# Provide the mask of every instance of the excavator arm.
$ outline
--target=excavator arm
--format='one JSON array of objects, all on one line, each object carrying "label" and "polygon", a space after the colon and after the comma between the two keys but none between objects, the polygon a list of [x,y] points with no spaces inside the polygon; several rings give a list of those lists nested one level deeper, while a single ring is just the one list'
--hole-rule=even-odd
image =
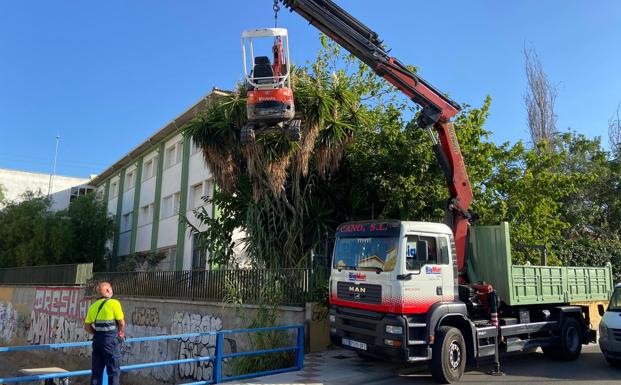
[{"label": "excavator arm", "polygon": [[472,190],[459,145],[451,119],[460,111],[460,106],[410,70],[395,58],[388,55],[377,34],[332,1],[328,0],[281,0],[286,7],[299,14],[325,34],[369,66],[377,74],[393,85],[421,107],[417,122],[420,127],[426,129],[432,138],[434,152],[446,178],[450,193],[447,210],[447,223],[452,229],[456,244],[458,272],[463,271],[467,245],[468,224],[471,217],[468,209],[472,200]]}]

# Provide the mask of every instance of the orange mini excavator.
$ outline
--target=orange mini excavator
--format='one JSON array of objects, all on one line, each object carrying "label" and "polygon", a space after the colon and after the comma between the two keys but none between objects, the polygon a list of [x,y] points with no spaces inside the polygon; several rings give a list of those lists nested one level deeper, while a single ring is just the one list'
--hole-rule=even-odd
[{"label": "orange mini excavator", "polygon": [[[240,140],[244,144],[254,141],[257,135],[262,135],[268,132],[285,132],[290,141],[299,141],[301,137],[300,127],[301,123],[300,119],[295,119],[294,95],[291,88],[288,34],[285,28],[263,28],[242,32],[242,48],[245,78],[248,91],[247,96],[247,109],[248,123],[240,130]],[[255,50],[258,39],[273,39],[272,51],[273,61],[267,56],[255,56]]]}]

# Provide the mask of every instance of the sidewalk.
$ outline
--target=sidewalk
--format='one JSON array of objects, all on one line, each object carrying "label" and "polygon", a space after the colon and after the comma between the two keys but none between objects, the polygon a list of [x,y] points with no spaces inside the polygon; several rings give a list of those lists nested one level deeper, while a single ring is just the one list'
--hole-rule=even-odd
[{"label": "sidewalk", "polygon": [[394,377],[397,370],[403,368],[403,364],[392,364],[383,362],[381,365],[375,365],[358,357],[354,352],[342,349],[335,349],[320,353],[309,354],[305,356],[304,368],[300,371],[280,374],[248,380],[242,384],[303,384],[307,385],[316,384],[328,385],[335,384],[360,384],[382,379],[387,378]]}]

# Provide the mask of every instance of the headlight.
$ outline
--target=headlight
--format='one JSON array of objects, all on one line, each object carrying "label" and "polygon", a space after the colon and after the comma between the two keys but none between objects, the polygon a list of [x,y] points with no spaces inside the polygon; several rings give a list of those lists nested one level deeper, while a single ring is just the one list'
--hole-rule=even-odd
[{"label": "headlight", "polygon": [[386,324],[385,329],[386,333],[397,334],[402,334],[403,330],[403,329],[401,326],[387,325]]},{"label": "headlight", "polygon": [[335,315],[330,315],[329,318],[329,322],[331,323],[335,323]]}]

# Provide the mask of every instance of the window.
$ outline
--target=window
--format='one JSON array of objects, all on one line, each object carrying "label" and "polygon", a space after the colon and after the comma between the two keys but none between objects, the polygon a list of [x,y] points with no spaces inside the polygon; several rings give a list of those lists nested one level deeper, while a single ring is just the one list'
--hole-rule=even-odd
[{"label": "window", "polygon": [[135,170],[131,170],[133,171],[129,171],[125,176],[125,191],[127,191],[135,187]]},{"label": "window", "polygon": [[165,258],[161,261],[157,267],[157,270],[175,270],[176,254],[176,246],[166,248],[160,249],[159,248],[158,253],[165,255]]},{"label": "window", "polygon": [[98,189],[96,195],[96,199],[99,201],[103,200],[104,193],[103,189]]},{"label": "window", "polygon": [[153,217],[154,204],[152,203],[141,207],[140,211],[139,220],[139,225],[141,226],[146,225],[152,223]]},{"label": "window", "polygon": [[156,175],[155,174],[157,169],[158,160],[158,156],[156,156],[150,159],[151,160],[146,161],[143,167],[143,175],[142,179],[143,181],[147,180],[151,178]]},{"label": "window", "polygon": [[118,190],[119,184],[118,186],[118,181],[114,181],[116,182],[112,182],[110,186],[110,199],[112,199],[118,196]]},{"label": "window", "polygon": [[450,255],[449,250],[448,241],[446,236],[439,236],[438,239],[439,254],[439,258],[438,263],[443,264],[449,264],[450,260]]},{"label": "window", "polygon": [[204,201],[202,200],[203,192],[203,183],[199,183],[199,184],[193,186],[191,191],[192,197],[192,208],[197,208],[203,205]]},{"label": "window", "polygon": [[194,234],[192,238],[192,269],[206,269],[207,265],[207,253],[205,249],[201,249],[198,234]]},{"label": "window", "polygon": [[[81,186],[83,187],[71,187],[70,198],[70,202],[71,202],[76,198],[80,196],[83,196],[94,191],[94,189],[89,187]],[[102,199],[103,195],[103,191],[99,190],[97,194],[97,198],[98,200]],[[99,194],[100,192],[102,196],[100,199]]]},{"label": "window", "polygon": [[175,165],[180,162],[182,158],[183,148],[183,141],[179,141],[174,144],[166,149],[166,154],[165,159],[167,168]]},{"label": "window", "polygon": [[205,181],[204,182],[204,188],[203,195],[208,199],[212,198],[214,190],[214,181],[213,179],[209,179]]},{"label": "window", "polygon": [[334,268],[350,270],[369,270],[374,271],[381,269],[380,271],[391,271],[395,269],[397,258],[397,248],[399,241],[397,237],[343,237],[338,239],[335,248],[333,264]]},{"label": "window", "polygon": [[161,218],[166,218],[175,215],[179,213],[180,196],[179,192],[167,196],[162,199],[162,211]]},{"label": "window", "polygon": [[[436,237],[427,236],[409,235],[407,236],[406,251],[406,266],[408,270],[420,270],[421,267],[426,264],[438,264],[438,255],[436,241]],[[422,255],[417,252],[417,241],[427,241],[427,259],[421,259]]]},{"label": "window", "polygon": [[123,214],[122,218],[120,231],[123,232],[131,230],[132,224],[132,212],[128,212],[130,213]]},{"label": "window", "polygon": [[213,184],[213,179],[208,179],[191,187],[191,194],[190,199],[192,203],[191,210],[199,207],[205,205],[206,201],[212,197],[214,185]]},{"label": "window", "polygon": [[621,312],[621,288],[617,287],[614,291],[609,303],[609,307],[608,307],[607,311],[610,311]]}]

